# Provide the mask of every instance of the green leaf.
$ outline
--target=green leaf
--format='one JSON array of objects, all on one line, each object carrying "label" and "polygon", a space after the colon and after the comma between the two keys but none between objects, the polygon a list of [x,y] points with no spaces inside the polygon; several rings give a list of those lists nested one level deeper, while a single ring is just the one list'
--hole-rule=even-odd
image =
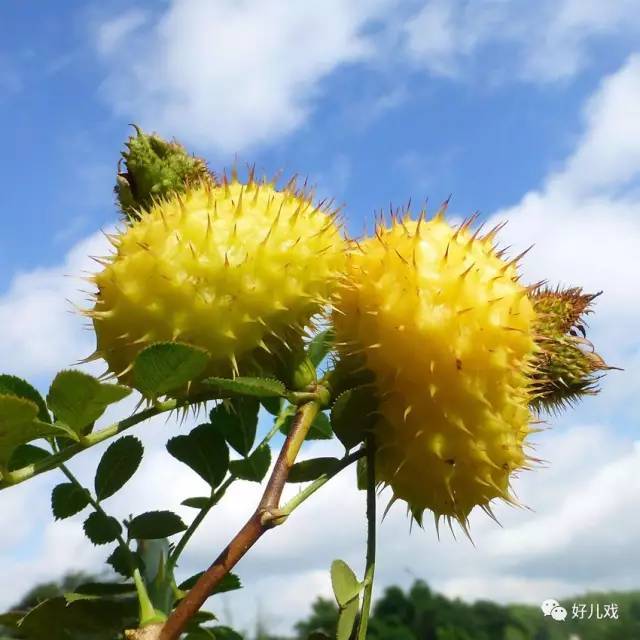
[{"label": "green leaf", "polygon": [[[21,612],[12,611],[0,614],[0,626],[8,626],[14,629],[18,629],[18,624],[24,615],[23,611]],[[4,640],[4,637],[1,639]]]},{"label": "green leaf", "polygon": [[11,471],[25,467],[39,462],[49,457],[52,453],[38,446],[30,444],[22,444],[17,447],[12,454],[8,464],[9,471]]},{"label": "green leaf", "polygon": [[142,569],[142,564],[139,557],[135,552],[131,552],[119,545],[118,545],[110,555],[106,561],[113,569],[117,573],[125,577],[131,577],[132,573],[130,561],[130,558],[133,558],[136,566],[140,569]]},{"label": "green leaf", "polygon": [[367,431],[375,425],[375,399],[372,388],[368,386],[363,386],[345,391],[336,400],[331,410],[331,425],[335,433],[347,450],[352,448],[363,441]]},{"label": "green leaf", "polygon": [[271,450],[267,444],[263,444],[257,448],[250,456],[242,460],[231,461],[229,467],[232,474],[241,479],[258,482],[261,482],[268,470],[271,462]]},{"label": "green leaf", "polygon": [[85,521],[83,527],[86,535],[93,544],[97,545],[102,545],[116,540],[122,530],[120,523],[114,518],[98,512],[92,512]]},{"label": "green leaf", "polygon": [[[321,440],[330,439],[333,437],[333,433],[330,421],[325,412],[319,412],[316,416],[309,429],[306,439],[309,440]],[[283,435],[288,435],[295,415],[288,415],[285,419],[280,430]]]},{"label": "green leaf", "polygon": [[359,595],[362,586],[352,569],[342,560],[335,560],[331,566],[331,581],[335,597],[340,607],[344,607],[355,598]]},{"label": "green leaf", "polygon": [[266,398],[261,398],[260,402],[263,406],[271,415],[275,416],[279,415],[282,405],[282,398],[276,397],[270,397]]},{"label": "green leaf", "polygon": [[[242,588],[241,582],[238,576],[233,573],[227,573],[222,579],[218,585],[213,591],[211,595],[226,592],[237,590]],[[205,572],[199,572],[184,581],[179,585],[179,589],[183,591],[187,591],[191,589],[202,575]]]},{"label": "green leaf", "polygon": [[217,617],[213,613],[205,611],[198,611],[189,621],[186,625],[184,630],[187,634],[184,640],[215,640],[215,636],[212,632],[201,626],[203,624],[207,622],[216,621]]},{"label": "green leaf", "polygon": [[200,610],[194,614],[190,621],[190,626],[191,624],[196,625],[200,625],[206,622],[217,620],[217,617],[213,613],[205,611]]},{"label": "green leaf", "polygon": [[358,387],[368,385],[375,383],[375,376],[371,370],[367,368],[367,362],[365,354],[357,354],[346,359],[339,359],[332,370],[328,375],[325,381],[331,390],[332,397],[336,398],[345,391]]},{"label": "green leaf", "polygon": [[73,516],[83,510],[90,503],[90,496],[87,490],[69,482],[59,484],[52,489],[51,500],[51,505],[53,514],[56,520]]},{"label": "green leaf", "polygon": [[169,453],[175,458],[188,466],[214,488],[222,482],[227,472],[229,465],[229,449],[222,434],[211,424],[205,423],[194,428],[189,434],[177,436],[169,440],[166,446]]},{"label": "green leaf", "polygon": [[274,397],[284,397],[286,394],[286,388],[282,382],[273,378],[264,378],[238,377],[234,379],[230,379],[215,377],[205,378],[205,382],[222,391],[234,395],[253,396],[261,398]]},{"label": "green leaf", "polygon": [[289,471],[288,482],[308,482],[314,480],[333,469],[340,461],[334,457],[319,457],[302,461],[294,464]]},{"label": "green leaf", "polygon": [[348,603],[345,607],[340,610],[338,619],[336,640],[349,640],[352,633],[359,609],[359,603],[357,598]]},{"label": "green leaf", "polygon": [[98,600],[99,596],[95,595],[78,593],[74,592],[68,592],[63,594],[63,596],[67,604],[73,604],[74,602],[92,600]]},{"label": "green leaf", "polygon": [[122,385],[102,383],[92,376],[77,370],[65,370],[58,373],[52,383],[47,398],[48,405],[58,419],[79,434],[84,434],[90,431],[93,424],[104,412],[109,405],[119,401],[131,393],[131,389]]},{"label": "green leaf", "polygon": [[186,499],[181,502],[181,505],[201,510],[208,507],[211,503],[211,497],[192,497]]},{"label": "green leaf", "polygon": [[213,632],[206,628],[199,627],[191,631],[190,630],[184,638],[184,640],[216,640],[216,637]]},{"label": "green leaf", "polygon": [[17,396],[34,402],[38,407],[38,417],[41,421],[50,423],[51,419],[44,400],[39,392],[30,384],[26,381],[16,376],[4,374],[0,376],[0,394]]},{"label": "green leaf", "polygon": [[137,356],[134,362],[133,371],[134,385],[144,396],[154,398],[185,386],[202,374],[210,359],[210,353],[204,349],[178,342],[158,342],[142,350]]},{"label": "green leaf", "polygon": [[[72,428],[66,424],[58,421],[57,420],[53,426],[58,430],[57,438],[62,439],[69,439],[79,443],[80,438],[79,434]],[[63,441],[62,442],[58,441],[58,445],[62,448],[71,444]]]},{"label": "green leaf", "polygon": [[85,597],[72,598],[70,603],[65,597],[61,596],[42,602],[28,613],[23,619],[20,625],[20,634],[31,640],[103,640],[121,635],[123,629],[136,626],[137,598],[94,599]]},{"label": "green leaf", "polygon": [[172,536],[186,529],[187,527],[178,515],[170,511],[152,511],[141,514],[133,518],[127,525],[130,538],[141,539],[158,539]]},{"label": "green leaf", "polygon": [[113,495],[131,478],[137,469],[143,457],[143,446],[139,439],[131,435],[127,435],[112,443],[104,453],[98,465],[95,477],[95,490],[98,501],[103,500]]},{"label": "green leaf", "polygon": [[332,349],[335,338],[333,329],[328,329],[315,335],[307,347],[307,356],[316,367],[320,364]]},{"label": "green leaf", "polygon": [[28,442],[44,437],[52,437],[56,435],[60,435],[60,431],[51,425],[41,421],[37,417],[39,408],[35,402],[12,395],[0,395],[0,467],[7,467],[8,463],[17,447]]},{"label": "green leaf", "polygon": [[258,400],[254,398],[235,398],[215,406],[210,413],[210,419],[213,425],[219,429],[228,443],[241,455],[246,456],[251,449],[255,440],[258,420],[259,404]]},{"label": "green leaf", "polygon": [[94,596],[113,596],[124,595],[137,591],[134,583],[100,582],[87,582],[75,588],[74,594],[78,594]]},{"label": "green leaf", "polygon": [[239,633],[231,628],[226,626],[216,626],[212,627],[207,627],[207,630],[211,632],[216,640],[245,640],[243,636]]}]

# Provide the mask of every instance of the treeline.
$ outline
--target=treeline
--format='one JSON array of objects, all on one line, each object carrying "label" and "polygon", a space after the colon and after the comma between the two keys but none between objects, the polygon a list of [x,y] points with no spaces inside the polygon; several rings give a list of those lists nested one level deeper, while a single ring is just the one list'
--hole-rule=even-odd
[{"label": "treeline", "polygon": [[[640,591],[593,593],[559,601],[568,613],[565,621],[557,621],[543,614],[540,607],[525,605],[500,605],[490,601],[479,601],[470,604],[457,599],[450,599],[431,590],[424,581],[416,581],[406,592],[397,586],[388,587],[374,605],[367,640],[640,640]],[[318,597],[312,605],[310,615],[296,624],[294,635],[285,637],[271,634],[267,625],[259,622],[253,633],[241,633],[222,626],[209,627],[209,632],[188,633],[186,640],[281,640],[314,640],[324,637],[335,638],[338,610],[333,600]],[[45,600],[73,590],[80,584],[97,579],[82,573],[66,575],[62,580],[36,585],[11,609],[23,612]],[[94,630],[90,633],[56,634],[56,620],[50,620],[48,632],[33,638],[3,624],[5,616],[0,616],[0,640],[17,639],[40,640],[119,640],[122,635]]]},{"label": "treeline", "polygon": [[[389,587],[375,604],[368,635],[369,640],[640,640],[640,591],[596,593],[579,596],[559,602],[567,611],[566,621],[555,621],[549,616],[545,617],[539,607],[524,605],[501,605],[488,601],[480,601],[470,604],[435,593],[423,581],[417,581],[406,592],[398,587]],[[296,624],[295,640],[306,640],[316,631],[335,639],[338,610],[332,600],[320,598],[313,603],[310,616]]]}]

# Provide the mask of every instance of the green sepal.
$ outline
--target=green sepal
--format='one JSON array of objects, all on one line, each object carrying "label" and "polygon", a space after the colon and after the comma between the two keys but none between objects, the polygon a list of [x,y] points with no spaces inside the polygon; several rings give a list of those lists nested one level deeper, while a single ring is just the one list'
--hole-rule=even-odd
[{"label": "green sepal", "polygon": [[131,224],[138,220],[152,207],[155,200],[186,192],[189,186],[202,182],[213,185],[213,177],[202,159],[189,154],[184,147],[175,141],[169,142],[154,134],[147,134],[134,124],[136,135],[129,138],[125,145],[126,150],[122,154],[125,166],[119,169],[114,190],[125,220]]}]

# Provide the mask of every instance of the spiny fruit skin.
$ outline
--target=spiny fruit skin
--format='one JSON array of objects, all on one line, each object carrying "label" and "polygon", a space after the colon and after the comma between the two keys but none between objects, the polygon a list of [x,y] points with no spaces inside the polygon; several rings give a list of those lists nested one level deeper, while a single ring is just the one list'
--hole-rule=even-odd
[{"label": "spiny fruit skin", "polygon": [[599,372],[611,369],[594,350],[593,346],[586,338],[586,330],[584,324],[584,316],[590,313],[593,300],[600,294],[584,294],[580,288],[556,289],[540,286],[529,295],[537,314],[535,326],[537,341],[542,347],[536,357],[534,380],[537,392],[531,404],[538,410],[557,410],[573,403],[583,396],[597,394],[598,388]]},{"label": "spiny fruit skin", "polygon": [[386,227],[378,225],[374,237],[367,238],[348,256],[347,277],[334,313],[336,340],[343,359],[365,357],[366,366],[375,376],[374,387],[380,401],[374,431],[377,446],[376,479],[392,488],[395,499],[405,500],[418,523],[425,509],[459,522],[466,528],[468,514],[476,504],[490,512],[489,502],[496,497],[512,501],[509,491],[510,475],[528,464],[522,445],[530,430],[530,380],[532,361],[537,348],[532,331],[536,314],[516,273],[516,260],[506,263],[492,245],[497,229],[482,237],[470,234],[468,221],[455,229],[446,222],[441,211],[431,221],[411,219],[408,215]]},{"label": "spiny fruit skin", "polygon": [[140,128],[134,125],[136,135],[130,137],[125,146],[127,150],[121,154],[125,165],[125,171],[119,171],[114,189],[120,207],[127,222],[139,220],[143,211],[149,210],[155,199],[185,192],[189,186],[202,182],[213,183],[213,177],[203,160],[190,154],[177,142],[168,142],[158,136],[144,133]]},{"label": "spiny fruit skin", "polygon": [[170,199],[160,201],[120,235],[110,236],[116,254],[103,261],[104,269],[93,277],[98,290],[93,310],[89,311],[97,337],[97,348],[93,357],[106,359],[110,369],[123,383],[132,384],[131,368],[137,352],[154,342],[173,340],[204,348],[212,355],[205,375],[224,376],[273,373],[274,363],[303,350],[302,334],[314,314],[323,311],[333,296],[344,263],[345,243],[334,213],[323,206],[314,206],[309,193],[297,191],[292,180],[282,192],[266,181],[256,182],[251,173],[246,185],[235,178],[219,187],[200,185]]}]

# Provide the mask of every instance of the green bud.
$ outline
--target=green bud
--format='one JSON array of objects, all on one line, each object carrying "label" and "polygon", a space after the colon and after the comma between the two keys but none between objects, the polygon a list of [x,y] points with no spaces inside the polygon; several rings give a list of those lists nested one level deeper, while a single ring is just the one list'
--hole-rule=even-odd
[{"label": "green bud", "polygon": [[142,560],[144,569],[143,576],[149,598],[157,614],[167,615],[171,612],[174,598],[174,578],[168,562],[170,551],[170,545],[167,538],[153,540],[137,540],[137,552]]},{"label": "green bud", "polygon": [[157,136],[144,133],[141,129],[134,125],[136,135],[130,137],[125,144],[126,149],[122,154],[124,162],[124,171],[120,162],[114,190],[120,207],[126,221],[131,224],[140,219],[142,212],[150,209],[155,198],[161,198],[176,193],[184,193],[189,185],[205,181],[213,182],[213,177],[203,160],[187,153],[186,149],[176,142],[168,142]]},{"label": "green bud", "polygon": [[583,294],[581,288],[558,289],[538,288],[529,296],[537,314],[535,330],[539,350],[534,363],[535,368],[534,379],[535,398],[531,404],[535,409],[558,410],[573,403],[585,395],[592,395],[598,392],[598,381],[601,377],[600,372],[611,369],[595,351],[592,343],[587,340],[584,317],[590,313],[593,300],[600,294]]},{"label": "green bud", "polygon": [[304,358],[298,365],[295,370],[292,377],[292,388],[295,390],[303,390],[310,386],[315,384],[317,380],[316,373],[316,369],[312,362],[308,358]]}]

